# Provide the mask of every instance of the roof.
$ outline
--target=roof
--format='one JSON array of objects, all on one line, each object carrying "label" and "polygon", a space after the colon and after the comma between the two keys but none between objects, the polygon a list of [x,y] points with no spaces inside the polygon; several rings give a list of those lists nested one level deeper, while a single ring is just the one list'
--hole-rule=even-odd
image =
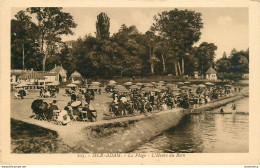
[{"label": "roof", "polygon": [[11,75],[19,76],[27,72],[26,70],[16,69],[11,69]]},{"label": "roof", "polygon": [[58,74],[61,70],[65,70],[63,71],[67,72],[62,66],[58,66],[54,68],[49,72],[57,72]]},{"label": "roof", "polygon": [[211,66],[206,73],[207,74],[216,74],[216,72]]},{"label": "roof", "polygon": [[55,76],[59,73],[55,72],[47,72],[39,71],[37,72],[44,76]]},{"label": "roof", "polygon": [[71,78],[78,77],[82,77],[80,73],[76,71],[71,74]]},{"label": "roof", "polygon": [[19,77],[17,78],[20,79],[24,80],[29,79],[45,79],[45,77],[40,73],[34,71],[30,71],[28,72],[27,72]]},{"label": "roof", "polygon": [[[67,73],[66,75],[67,71],[61,66],[55,66],[55,68],[54,68],[49,72],[54,72],[58,73],[63,77],[67,77]],[[62,71],[66,72],[64,73],[59,73]]]}]

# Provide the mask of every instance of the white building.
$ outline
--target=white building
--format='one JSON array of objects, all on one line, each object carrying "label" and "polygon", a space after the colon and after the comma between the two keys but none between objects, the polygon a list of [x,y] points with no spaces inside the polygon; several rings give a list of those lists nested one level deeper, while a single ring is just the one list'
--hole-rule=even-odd
[{"label": "white building", "polygon": [[61,66],[56,66],[56,65],[55,63],[55,68],[50,71],[50,72],[54,73],[54,72],[58,73],[58,81],[61,82],[66,82],[67,80],[67,72],[64,68],[63,70],[62,64]]},{"label": "white building", "polygon": [[206,79],[209,80],[216,81],[217,79],[217,74],[215,70],[214,70],[211,66],[208,71],[206,73]]}]

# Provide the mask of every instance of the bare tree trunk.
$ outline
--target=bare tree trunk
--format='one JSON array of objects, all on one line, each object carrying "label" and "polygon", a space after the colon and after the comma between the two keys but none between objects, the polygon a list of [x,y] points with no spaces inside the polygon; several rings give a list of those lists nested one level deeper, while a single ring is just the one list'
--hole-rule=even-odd
[{"label": "bare tree trunk", "polygon": [[176,60],[174,63],[176,76],[178,76],[178,72]]},{"label": "bare tree trunk", "polygon": [[164,56],[162,53],[161,57],[162,56],[163,69],[163,72],[166,72],[166,69]]},{"label": "bare tree trunk", "polygon": [[23,71],[25,68],[25,58],[24,47],[24,43],[23,42],[22,47],[23,61]]},{"label": "bare tree trunk", "polygon": [[182,56],[182,75],[184,75],[184,58]]},{"label": "bare tree trunk", "polygon": [[150,62],[151,66],[151,73],[153,76],[154,72],[154,67],[153,62],[152,58],[153,60],[152,49],[150,46],[150,58],[151,64]]},{"label": "bare tree trunk", "polygon": [[182,73],[179,61],[178,60],[178,64],[179,74],[182,75]]},{"label": "bare tree trunk", "polygon": [[43,71],[45,71],[46,63],[46,61],[48,53],[48,47],[47,45],[46,50],[44,54],[43,63]]}]

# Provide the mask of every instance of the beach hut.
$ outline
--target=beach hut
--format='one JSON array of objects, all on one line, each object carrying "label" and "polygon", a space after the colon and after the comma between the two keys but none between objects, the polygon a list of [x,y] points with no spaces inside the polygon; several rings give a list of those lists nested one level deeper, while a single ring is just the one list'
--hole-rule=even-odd
[{"label": "beach hut", "polygon": [[206,73],[206,78],[207,80],[216,81],[217,79],[217,74],[215,70],[211,67],[210,67]]},{"label": "beach hut", "polygon": [[56,66],[56,63],[55,66],[50,72],[52,72],[50,73],[54,72],[58,73],[58,77],[59,77],[58,81],[61,82],[66,82],[67,80],[67,71],[61,66],[63,65],[59,66]]}]

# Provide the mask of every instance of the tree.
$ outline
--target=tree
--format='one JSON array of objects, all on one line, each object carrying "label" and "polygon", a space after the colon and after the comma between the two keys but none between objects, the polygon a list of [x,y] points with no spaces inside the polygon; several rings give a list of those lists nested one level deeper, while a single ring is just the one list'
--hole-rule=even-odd
[{"label": "tree", "polygon": [[61,35],[66,35],[73,34],[72,29],[76,27],[77,26],[73,19],[73,17],[69,14],[71,13],[62,12],[62,8],[50,7],[30,7],[32,8],[27,8],[27,12],[28,11],[32,14],[36,14],[36,18],[38,21],[39,34],[40,48],[40,53],[45,56],[43,56],[43,61],[42,63],[43,67],[43,71],[45,71],[45,67],[46,61],[48,57],[51,53],[57,43],[61,43]]},{"label": "tree", "polygon": [[110,18],[106,15],[108,14],[106,14],[102,12],[103,13],[101,13],[97,16],[96,27],[96,37],[99,39],[103,39],[101,40],[107,39],[109,38],[110,32],[109,33],[110,25]]},{"label": "tree", "polygon": [[210,43],[204,42],[200,44],[196,52],[195,56],[198,61],[198,69],[201,74],[205,77],[206,71],[214,64],[215,50],[217,50],[217,45],[216,47],[214,43]]},{"label": "tree", "polygon": [[151,72],[152,76],[154,73],[154,69],[156,62],[160,61],[159,60],[155,55],[154,53],[155,53],[156,48],[157,38],[155,34],[153,34],[155,33],[151,31],[147,31],[145,34],[145,39],[146,39],[149,52],[149,60],[151,68]]},{"label": "tree", "polygon": [[[184,62],[185,54],[191,49],[192,45],[200,39],[200,35],[201,35],[200,29],[203,27],[203,23],[201,21],[201,14],[193,11],[187,10],[181,10],[176,9],[169,11],[165,11],[161,13],[154,17],[154,20],[157,22],[153,24],[152,29],[153,30],[159,33],[160,36],[164,38],[169,40],[170,44],[172,47],[173,51],[179,59],[175,59],[177,62],[175,67],[178,66],[179,70],[179,74],[182,75],[185,73],[184,70],[184,66],[185,66]],[[180,66],[180,62],[177,60],[181,60],[182,64],[182,69]]]},{"label": "tree", "polygon": [[[36,60],[39,55],[37,54],[38,50],[37,51],[38,43],[37,39],[38,33],[38,28],[35,23],[32,22],[30,16],[26,15],[25,11],[21,10],[15,15],[16,19],[12,19],[11,22],[11,56],[12,68],[19,68],[26,69],[24,68],[30,67],[30,62],[27,60],[31,60],[34,56]],[[35,65],[31,67],[37,69],[36,65]]]}]

